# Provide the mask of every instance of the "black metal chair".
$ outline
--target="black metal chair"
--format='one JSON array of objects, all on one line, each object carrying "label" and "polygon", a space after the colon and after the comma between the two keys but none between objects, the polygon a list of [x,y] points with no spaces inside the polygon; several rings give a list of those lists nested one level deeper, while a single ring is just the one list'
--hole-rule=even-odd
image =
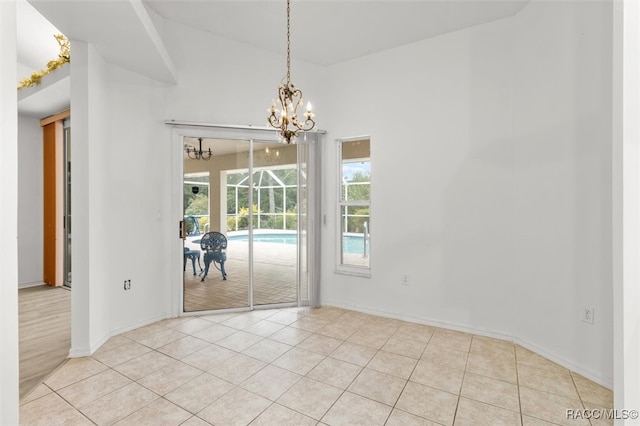
[{"label": "black metal chair", "polygon": [[201,248],[204,253],[204,261],[205,267],[201,281],[204,281],[208,274],[211,263],[213,263],[216,268],[221,271],[223,280],[227,280],[227,274],[224,266],[226,259],[227,238],[221,233],[216,231],[208,232],[203,235],[200,241]]}]

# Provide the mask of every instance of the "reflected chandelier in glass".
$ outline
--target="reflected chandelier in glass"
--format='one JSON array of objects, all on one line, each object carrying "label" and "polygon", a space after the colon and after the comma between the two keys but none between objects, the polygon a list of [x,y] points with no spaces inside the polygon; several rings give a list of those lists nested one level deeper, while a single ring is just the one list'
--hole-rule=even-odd
[{"label": "reflected chandelier in glass", "polygon": [[209,160],[212,156],[212,152],[210,147],[208,150],[203,151],[202,146],[202,138],[198,138],[199,143],[199,147],[198,149],[185,143],[185,152],[188,158],[194,160]]}]

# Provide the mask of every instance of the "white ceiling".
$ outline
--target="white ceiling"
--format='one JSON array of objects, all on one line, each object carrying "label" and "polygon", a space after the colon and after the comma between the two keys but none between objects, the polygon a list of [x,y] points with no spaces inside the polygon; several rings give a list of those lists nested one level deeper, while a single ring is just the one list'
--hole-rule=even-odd
[{"label": "white ceiling", "polygon": [[[61,31],[70,39],[90,42],[110,62],[170,84],[176,81],[175,67],[154,24],[159,16],[230,39],[284,55],[286,51],[286,2],[281,0],[29,0],[18,0],[18,52],[19,72],[44,68],[47,62],[57,56],[58,46],[52,35]],[[511,16],[518,12],[530,0],[293,0],[291,7],[291,56],[323,67],[449,32]],[[35,116],[44,111],[29,111]]]},{"label": "white ceiling", "polygon": [[[18,81],[29,77],[33,71],[45,69],[48,61],[57,58],[59,51],[59,44],[53,36],[61,32],[45,18],[29,3],[25,0],[18,0],[16,14],[17,24],[17,58],[18,64],[17,73]],[[44,82],[45,90],[40,87],[26,88],[18,92],[19,113],[42,118],[63,110],[69,107],[69,88],[68,69],[58,73],[55,77]]]},{"label": "white ceiling", "polygon": [[[514,15],[526,4],[527,0],[504,0],[500,1],[470,0],[396,0],[392,1],[370,0],[299,0],[291,3],[291,21],[292,57],[320,65],[330,65],[449,32]],[[260,48],[284,54],[286,50],[286,1],[257,1],[143,0],[149,7],[165,19],[171,20]]]},{"label": "white ceiling", "polygon": [[61,32],[45,18],[29,3],[25,0],[19,0],[17,3],[17,57],[18,63],[26,67],[30,70],[39,70],[45,68],[48,61],[56,58],[59,52],[59,45],[53,36]]}]

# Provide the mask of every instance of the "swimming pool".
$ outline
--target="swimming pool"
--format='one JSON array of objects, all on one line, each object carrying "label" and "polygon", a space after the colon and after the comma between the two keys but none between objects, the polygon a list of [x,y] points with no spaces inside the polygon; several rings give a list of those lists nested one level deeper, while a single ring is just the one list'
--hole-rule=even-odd
[{"label": "swimming pool", "polygon": [[[288,244],[293,245],[297,244],[297,234],[291,233],[253,233],[253,242],[260,242],[282,244]],[[343,252],[353,254],[363,254],[364,250],[363,235],[343,235]],[[239,234],[237,235],[231,235],[227,237],[229,241],[248,241],[248,234]]]}]

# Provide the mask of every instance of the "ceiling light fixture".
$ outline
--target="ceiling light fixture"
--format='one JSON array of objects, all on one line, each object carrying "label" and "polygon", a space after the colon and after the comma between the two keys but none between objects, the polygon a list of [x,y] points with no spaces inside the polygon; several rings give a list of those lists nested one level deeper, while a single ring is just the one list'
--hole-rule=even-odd
[{"label": "ceiling light fixture", "polygon": [[307,131],[312,130],[315,126],[314,115],[311,110],[311,106],[310,101],[307,105],[307,109],[304,114],[305,120],[302,122],[298,121],[298,109],[303,102],[302,91],[296,87],[290,80],[290,0],[287,0],[287,68],[286,83],[281,83],[278,89],[278,100],[273,99],[272,106],[267,111],[271,114],[268,118],[268,124],[273,127],[280,130],[280,134],[286,143],[295,142],[295,138],[300,130]]},{"label": "ceiling light fixture", "polygon": [[203,151],[202,146],[202,138],[198,138],[199,144],[199,149],[196,150],[196,148],[189,145],[185,144],[185,152],[188,158],[194,160],[209,160],[212,156],[212,152],[210,147],[207,151]]}]

